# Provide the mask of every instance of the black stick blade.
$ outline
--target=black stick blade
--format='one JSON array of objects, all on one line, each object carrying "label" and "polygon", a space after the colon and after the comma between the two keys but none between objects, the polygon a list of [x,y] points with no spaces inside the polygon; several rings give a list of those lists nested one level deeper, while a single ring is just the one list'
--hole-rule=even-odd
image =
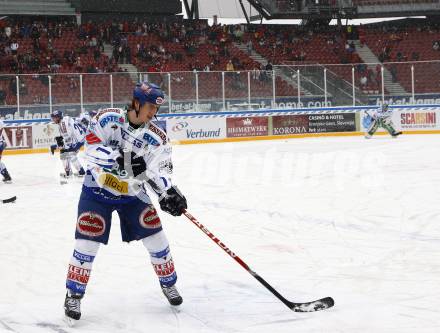
[{"label": "black stick blade", "polygon": [[334,302],[333,298],[329,297],[327,297],[315,301],[303,303],[291,303],[290,307],[292,311],[297,312],[314,312],[324,310],[330,308],[334,306]]},{"label": "black stick blade", "polygon": [[1,202],[5,204],[7,203],[11,203],[16,201],[17,197],[15,196],[12,197],[7,199],[1,200]]}]

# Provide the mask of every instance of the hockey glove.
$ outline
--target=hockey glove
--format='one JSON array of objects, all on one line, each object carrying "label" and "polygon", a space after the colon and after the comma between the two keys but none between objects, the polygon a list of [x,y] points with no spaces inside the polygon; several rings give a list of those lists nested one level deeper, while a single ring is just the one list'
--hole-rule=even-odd
[{"label": "hockey glove", "polygon": [[[129,152],[123,153],[125,152],[121,151],[121,156],[117,157],[116,159],[119,169],[120,172],[124,170],[128,172],[129,172],[131,168],[134,178],[140,175],[146,171],[146,164],[144,159],[143,156],[137,156],[135,152]],[[124,156],[128,157],[130,158],[124,158]]]},{"label": "hockey glove", "polygon": [[60,150],[60,154],[62,154],[71,152],[75,151],[71,148],[61,148]]},{"label": "hockey glove", "polygon": [[79,150],[83,145],[83,143],[77,143],[67,148],[65,147],[61,149],[60,148],[60,153],[61,153],[78,152]]},{"label": "hockey glove", "polygon": [[57,149],[57,145],[51,145],[50,147],[50,151],[53,156],[56,149]]},{"label": "hockey glove", "polygon": [[161,195],[159,202],[161,209],[166,212],[174,216],[179,216],[183,214],[183,210],[187,208],[187,200],[182,194],[176,186],[173,186]]},{"label": "hockey glove", "polygon": [[55,138],[58,148],[59,146],[60,148],[64,146],[64,141],[62,136],[58,136],[56,137]]}]

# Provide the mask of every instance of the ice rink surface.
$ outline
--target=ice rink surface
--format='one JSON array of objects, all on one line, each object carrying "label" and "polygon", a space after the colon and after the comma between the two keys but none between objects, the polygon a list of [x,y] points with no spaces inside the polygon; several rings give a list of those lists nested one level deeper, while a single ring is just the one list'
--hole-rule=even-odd
[{"label": "ice rink surface", "polygon": [[56,156],[41,154],[3,157],[14,181],[11,185],[0,184],[0,198],[18,195],[17,203],[0,206],[0,332],[294,332],[371,333],[440,332],[440,135],[406,135],[396,139],[380,136],[368,141],[361,137],[317,138],[271,141],[178,146],[174,147],[175,182],[188,199],[190,212],[283,295],[293,301],[308,301],[327,296],[335,297],[336,307],[325,311],[307,314],[293,313],[271,294],[184,217],[161,216],[171,247],[178,275],[178,287],[185,301],[179,310],[171,309],[161,292],[146,251],[140,243],[121,243],[118,220],[115,215],[109,245],[100,248],[82,306],[83,317],[74,329],[67,327],[62,320],[67,265],[73,250],[77,202],[81,186],[80,179],[62,186],[58,183],[60,164]]}]

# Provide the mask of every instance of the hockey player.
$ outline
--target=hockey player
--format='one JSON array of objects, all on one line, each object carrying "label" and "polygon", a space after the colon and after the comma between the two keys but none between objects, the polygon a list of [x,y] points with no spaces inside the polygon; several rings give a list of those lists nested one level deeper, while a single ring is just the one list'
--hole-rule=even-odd
[{"label": "hockey player", "polygon": [[75,247],[69,265],[66,284],[67,292],[64,305],[67,321],[72,324],[81,317],[80,303],[85,293],[95,256],[101,243],[107,245],[111,224],[112,212],[116,210],[119,216],[122,238],[126,243],[135,240],[141,241],[149,253],[152,265],[157,275],[163,293],[171,305],[176,306],[181,304],[183,300],[175,286],[177,278],[168,242],[162,227],[160,218],[147,193],[147,188],[158,195],[161,209],[174,216],[180,216],[187,207],[186,199],[171,180],[172,171],[171,148],[166,133],[151,121],[164,101],[164,95],[158,86],[143,81],[134,88],[131,106],[126,111],[115,108],[103,109],[92,119],[86,136],[85,155],[87,162],[87,172],[79,202],[75,236],[76,240]]},{"label": "hockey player", "polygon": [[379,127],[383,128],[388,131],[388,132],[392,137],[396,137],[402,133],[395,130],[391,117],[392,117],[392,111],[387,104],[383,104],[380,109],[371,113],[366,113],[366,117],[364,119],[364,127],[368,128],[367,132],[365,135],[365,139],[370,139],[375,132],[376,132]]},{"label": "hockey player", "polygon": [[60,150],[60,158],[63,164],[64,172],[60,176],[64,178],[69,178],[72,174],[72,164],[77,171],[79,176],[84,176],[85,172],[77,157],[77,153],[84,143],[86,129],[78,122],[74,119],[68,116],[63,116],[62,112],[58,110],[52,111],[51,117],[52,121],[59,126],[60,135],[55,138],[57,144],[51,146],[51,153],[54,154],[54,152],[58,147]]},{"label": "hockey player", "polygon": [[3,182],[8,183],[10,183],[12,179],[4,163],[1,161],[2,155],[3,152],[6,147],[6,143],[2,136],[2,134],[4,127],[4,123],[1,119],[0,121],[0,173],[3,177]]},{"label": "hockey player", "polygon": [[91,111],[85,111],[80,114],[77,119],[77,120],[81,125],[84,129],[87,129],[91,120],[97,113],[97,112],[93,110]]}]

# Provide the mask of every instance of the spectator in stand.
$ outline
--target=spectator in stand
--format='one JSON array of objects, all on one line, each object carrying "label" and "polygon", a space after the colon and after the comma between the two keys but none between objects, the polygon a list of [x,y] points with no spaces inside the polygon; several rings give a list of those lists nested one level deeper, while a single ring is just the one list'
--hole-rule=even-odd
[{"label": "spectator in stand", "polygon": [[411,60],[415,61],[419,61],[419,53],[417,51],[413,51],[411,56]]},{"label": "spectator in stand", "polygon": [[405,60],[405,58],[401,51],[398,51],[396,55],[396,59],[399,63],[400,62]]},{"label": "spectator in stand", "polygon": [[98,62],[101,56],[101,53],[99,49],[97,48],[95,48],[93,52],[95,62]]},{"label": "spectator in stand", "polygon": [[3,50],[6,56],[11,55],[11,50],[10,45],[5,45],[4,48],[4,50]]},{"label": "spectator in stand", "polygon": [[20,86],[19,84],[20,91],[20,95],[24,96],[27,95],[28,91],[27,86],[25,82],[26,81],[20,80]]},{"label": "spectator in stand", "polygon": [[34,41],[39,39],[41,35],[40,34],[39,30],[36,24],[33,24],[33,25],[31,29],[31,37]]},{"label": "spectator in stand", "polygon": [[391,66],[389,68],[390,73],[392,77],[392,82],[397,82],[397,68],[395,64],[391,64]]},{"label": "spectator in stand", "polygon": [[271,62],[270,61],[266,64],[265,69],[266,71],[270,71],[271,72],[273,70],[273,66]]},{"label": "spectator in stand", "polygon": [[81,58],[82,57],[78,56],[75,62],[76,70],[79,72],[83,71],[82,70],[82,65]]},{"label": "spectator in stand", "polygon": [[434,51],[438,51],[440,48],[440,42],[438,41],[434,41],[432,47]]},{"label": "spectator in stand", "polygon": [[252,71],[252,78],[255,80],[259,80],[260,78],[260,70],[258,66],[256,65],[255,65]]},{"label": "spectator in stand", "polygon": [[5,105],[6,101],[6,92],[4,90],[0,90],[0,104]]},{"label": "spectator in stand", "polygon": [[234,33],[235,39],[239,44],[241,44],[244,33],[242,30],[240,25],[238,25],[235,29]]},{"label": "spectator in stand", "polygon": [[360,76],[360,84],[362,89],[366,89],[367,83],[368,85],[368,80],[366,75],[365,74],[362,74],[361,78]]},{"label": "spectator in stand", "polygon": [[235,70],[234,68],[234,64],[233,66],[232,60],[229,60],[226,66],[226,71],[233,71]]},{"label": "spectator in stand", "polygon": [[11,44],[10,47],[12,55],[17,55],[17,50],[18,52],[19,45],[15,39]]},{"label": "spectator in stand", "polygon": [[252,54],[253,48],[253,44],[251,39],[250,38],[246,45],[247,49],[247,53],[250,55]]},{"label": "spectator in stand", "polygon": [[12,78],[9,85],[9,90],[12,91],[13,95],[16,96],[17,96],[17,82],[15,78]]},{"label": "spectator in stand", "polygon": [[11,26],[7,25],[9,26],[6,26],[4,30],[5,32],[5,34],[8,39],[10,38],[12,33],[12,29]]},{"label": "spectator in stand", "polygon": [[125,46],[123,51],[124,57],[126,61],[126,63],[131,63],[131,50],[129,46],[127,46],[129,45]]},{"label": "spectator in stand", "polygon": [[266,70],[266,65],[265,67],[262,63],[260,66],[260,81],[263,82],[267,81],[268,79],[267,73]]}]

